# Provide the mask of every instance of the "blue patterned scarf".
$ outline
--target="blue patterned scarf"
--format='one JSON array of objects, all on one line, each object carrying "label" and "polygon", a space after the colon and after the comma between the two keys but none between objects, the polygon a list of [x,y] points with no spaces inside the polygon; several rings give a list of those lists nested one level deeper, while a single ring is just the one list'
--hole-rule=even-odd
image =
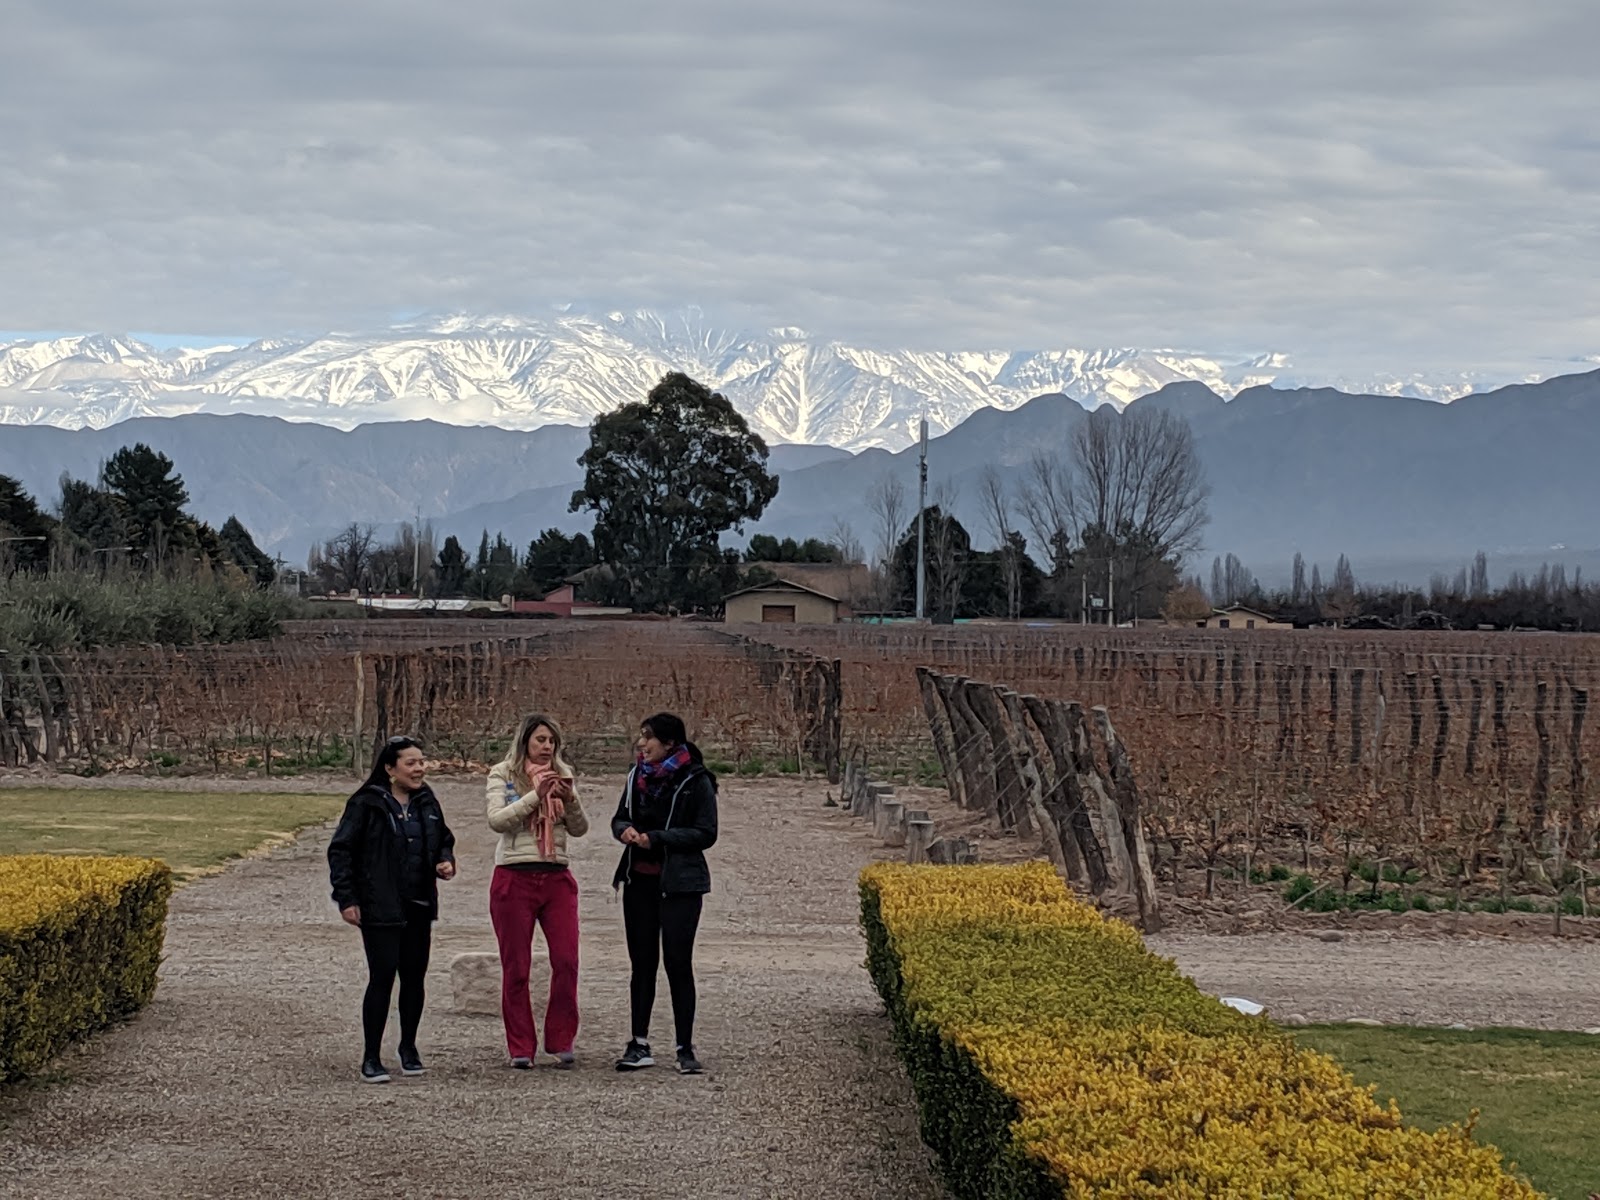
[{"label": "blue patterned scarf", "polygon": [[694,760],[689,748],[686,744],[680,746],[670,755],[658,763],[646,763],[642,757],[638,760],[634,786],[639,799],[659,799],[674,776]]}]

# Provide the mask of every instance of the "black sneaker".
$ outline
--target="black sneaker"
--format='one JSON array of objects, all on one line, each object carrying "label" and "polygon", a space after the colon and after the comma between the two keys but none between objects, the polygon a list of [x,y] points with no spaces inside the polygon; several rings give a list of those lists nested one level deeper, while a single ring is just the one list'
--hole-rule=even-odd
[{"label": "black sneaker", "polygon": [[418,1052],[414,1046],[402,1046],[397,1049],[403,1075],[408,1076],[416,1076],[425,1073],[425,1068]]},{"label": "black sneaker", "polygon": [[533,1068],[533,1062],[532,1058],[525,1056],[515,1056],[510,1059],[510,1065],[512,1069],[529,1070]]},{"label": "black sneaker", "polygon": [[390,1076],[387,1070],[378,1058],[371,1057],[364,1060],[361,1067],[361,1075],[364,1082],[377,1084],[390,1082]]},{"label": "black sneaker", "polygon": [[628,1071],[651,1067],[655,1064],[648,1045],[633,1038],[627,1045],[621,1057],[616,1061],[616,1070],[621,1071]]},{"label": "black sneaker", "polygon": [[696,1056],[692,1045],[677,1047],[677,1067],[678,1073],[688,1075],[697,1075],[703,1073],[703,1068]]}]

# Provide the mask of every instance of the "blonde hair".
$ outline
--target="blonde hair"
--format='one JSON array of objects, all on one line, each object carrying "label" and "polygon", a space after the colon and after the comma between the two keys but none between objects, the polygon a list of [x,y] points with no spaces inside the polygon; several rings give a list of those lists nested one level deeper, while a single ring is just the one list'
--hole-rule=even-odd
[{"label": "blonde hair", "polygon": [[537,728],[543,726],[550,729],[554,745],[552,759],[552,765],[559,777],[566,779],[574,779],[574,771],[562,756],[563,736],[559,725],[553,718],[541,713],[534,713],[524,718],[502,762],[508,776],[524,789],[531,785],[524,772],[528,740]]}]

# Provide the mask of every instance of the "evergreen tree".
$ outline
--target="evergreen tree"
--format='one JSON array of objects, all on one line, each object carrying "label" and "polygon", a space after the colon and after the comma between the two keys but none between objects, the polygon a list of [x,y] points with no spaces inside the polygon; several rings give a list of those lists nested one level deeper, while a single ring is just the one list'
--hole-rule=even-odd
[{"label": "evergreen tree", "polygon": [[59,512],[61,525],[76,541],[81,549],[120,553],[120,548],[131,546],[128,527],[121,507],[111,493],[90,483],[63,475],[60,482]]},{"label": "evergreen tree", "polygon": [[[923,512],[926,615],[936,624],[951,624],[962,611],[963,587],[972,564],[971,537],[962,524],[935,504]],[[895,551],[892,563],[892,576],[900,607],[913,608],[916,584],[917,540],[916,521],[914,517],[906,534]]]},{"label": "evergreen tree", "polygon": [[585,469],[584,485],[572,495],[570,510],[595,512],[594,543],[597,556],[616,571],[638,609],[718,608],[728,573],[719,535],[758,518],[778,491],[778,480],[767,471],[768,448],[724,397],[676,371],[665,376],[645,400],[598,417],[591,426],[590,445],[578,461]]},{"label": "evergreen tree", "polygon": [[193,522],[184,511],[188,493],[181,477],[175,473],[172,460],[141,442],[118,450],[106,463],[103,472],[105,487],[117,500],[127,526],[130,544],[150,562],[159,563],[171,548],[193,543]]},{"label": "evergreen tree", "polygon": [[439,594],[444,597],[458,597],[464,594],[468,573],[467,556],[459,541],[453,534],[446,538],[439,554],[435,572],[437,577]]},{"label": "evergreen tree", "polygon": [[270,586],[276,578],[276,568],[274,560],[259,549],[249,532],[236,516],[230,515],[217,535],[226,560],[237,566],[259,586],[264,587]]},{"label": "evergreen tree", "polygon": [[39,508],[33,497],[23,489],[17,480],[0,474],[0,574],[13,568],[28,571],[44,570],[49,564],[50,541],[56,523]]},{"label": "evergreen tree", "polygon": [[542,597],[560,586],[567,578],[595,564],[593,548],[587,536],[581,533],[569,537],[556,528],[545,530],[530,543],[522,562],[520,586],[522,591],[534,597]]}]

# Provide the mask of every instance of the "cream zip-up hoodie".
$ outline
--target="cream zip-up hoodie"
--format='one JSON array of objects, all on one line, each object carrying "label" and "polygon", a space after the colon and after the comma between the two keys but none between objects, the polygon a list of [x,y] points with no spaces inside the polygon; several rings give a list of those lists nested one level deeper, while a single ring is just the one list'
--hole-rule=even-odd
[{"label": "cream zip-up hoodie", "polygon": [[553,856],[545,857],[539,853],[538,838],[528,824],[541,802],[536,792],[530,791],[512,800],[507,787],[508,771],[503,763],[495,766],[489,774],[486,786],[487,817],[490,828],[500,835],[495,852],[495,865],[549,862],[567,865],[566,836],[580,837],[587,833],[589,826],[575,787],[572,799],[566,803],[563,816],[553,827]]}]

